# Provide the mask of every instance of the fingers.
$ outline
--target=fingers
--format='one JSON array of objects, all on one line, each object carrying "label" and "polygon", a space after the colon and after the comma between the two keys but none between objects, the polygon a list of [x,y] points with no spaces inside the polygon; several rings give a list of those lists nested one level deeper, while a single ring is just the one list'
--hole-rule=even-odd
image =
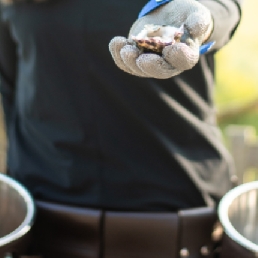
[{"label": "fingers", "polygon": [[199,46],[189,39],[187,43],[189,44],[182,43],[178,43],[164,48],[163,51],[163,56],[164,58],[171,66],[176,68],[177,70],[182,71],[190,69],[198,62],[199,58]]},{"label": "fingers", "polygon": [[123,37],[115,37],[110,41],[109,46],[109,50],[113,58],[116,65],[121,69],[126,72],[131,73],[132,73],[125,65],[121,57],[120,52],[123,47],[127,44],[127,39]]},{"label": "fingers", "polygon": [[138,76],[143,77],[148,77],[137,67],[136,62],[137,57],[140,55],[140,50],[134,46],[130,45],[128,45],[129,41],[126,38],[122,37],[115,37],[110,41],[109,45],[109,49],[112,56],[116,65],[122,70],[128,73]]},{"label": "fingers", "polygon": [[141,52],[136,46],[131,45],[127,45],[123,47],[120,52],[121,56],[122,59],[126,67],[130,68],[130,69],[135,75],[143,77],[151,77],[145,73],[138,67],[137,62],[137,58],[140,56]]},{"label": "fingers", "polygon": [[136,76],[145,77],[155,78],[160,79],[167,79],[179,74],[184,70],[191,69],[197,62],[199,58],[199,49],[197,45],[192,41],[187,45],[183,43],[178,43],[172,46],[164,48],[163,52],[163,56],[153,53],[142,53],[136,46],[131,44],[126,38],[122,37],[115,37],[110,41],[109,47],[111,54],[115,62],[118,67],[126,72]]},{"label": "fingers", "polygon": [[143,72],[153,78],[161,79],[165,79],[170,78],[180,73],[180,71],[174,68],[164,60],[164,58],[156,54],[141,54],[136,61],[137,64]]}]

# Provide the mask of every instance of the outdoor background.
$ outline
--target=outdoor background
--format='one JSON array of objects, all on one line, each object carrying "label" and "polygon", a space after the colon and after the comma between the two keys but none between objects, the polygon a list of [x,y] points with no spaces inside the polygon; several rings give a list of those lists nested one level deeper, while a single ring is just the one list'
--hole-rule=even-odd
[{"label": "outdoor background", "polygon": [[[258,133],[258,31],[254,28],[257,23],[258,0],[245,0],[244,4],[242,21],[232,40],[221,50],[216,55],[217,62],[216,69],[215,103],[218,111],[218,122],[223,132],[228,125],[233,124],[251,125],[255,127]],[[6,167],[5,161],[6,159],[6,145],[7,147],[2,113],[0,107],[0,172],[4,172]]]},{"label": "outdoor background", "polygon": [[245,0],[244,3],[242,21],[233,38],[225,47],[218,52],[216,56],[217,60],[216,71],[217,72],[216,79],[215,98],[218,111],[218,121],[223,130],[228,124],[249,124],[255,126],[258,132],[258,30],[254,29],[257,22],[257,16],[258,0]]}]

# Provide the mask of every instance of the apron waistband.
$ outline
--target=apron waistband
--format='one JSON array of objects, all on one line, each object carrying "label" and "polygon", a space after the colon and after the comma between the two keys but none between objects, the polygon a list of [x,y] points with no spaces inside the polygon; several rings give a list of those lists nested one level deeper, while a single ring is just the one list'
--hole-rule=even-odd
[{"label": "apron waistband", "polygon": [[208,207],[183,210],[176,212],[127,212],[109,211],[70,206],[40,201],[36,201],[37,211],[37,217],[34,229],[35,239],[37,239],[37,251],[41,253],[44,258],[60,257],[64,258],[68,257],[79,258],[87,257],[94,258],[165,258],[190,257],[198,258],[204,257],[209,258],[213,257],[214,243],[212,236],[217,219],[216,213],[213,209]]}]

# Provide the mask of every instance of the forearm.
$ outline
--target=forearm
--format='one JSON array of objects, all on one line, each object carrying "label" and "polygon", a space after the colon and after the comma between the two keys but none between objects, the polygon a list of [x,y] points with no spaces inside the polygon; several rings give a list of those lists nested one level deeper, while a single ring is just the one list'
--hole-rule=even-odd
[{"label": "forearm", "polygon": [[206,6],[211,12],[214,22],[214,27],[211,35],[208,41],[216,41],[215,49],[219,49],[223,46],[229,41],[238,25],[241,17],[241,5],[243,1],[241,0],[199,0],[199,2]]}]

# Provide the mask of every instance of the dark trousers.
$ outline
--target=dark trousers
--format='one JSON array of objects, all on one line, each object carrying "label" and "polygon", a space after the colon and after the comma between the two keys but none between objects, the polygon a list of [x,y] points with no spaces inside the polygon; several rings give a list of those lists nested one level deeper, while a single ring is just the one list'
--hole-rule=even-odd
[{"label": "dark trousers", "polygon": [[199,258],[204,257],[209,258],[214,257],[214,239],[212,239],[212,234],[217,218],[215,211],[208,207],[196,209],[183,210],[175,213],[161,212],[117,212],[83,208],[38,201],[37,202],[37,217],[33,230],[33,237],[31,253],[44,258],[155,258],[176,258],[180,257]]}]

